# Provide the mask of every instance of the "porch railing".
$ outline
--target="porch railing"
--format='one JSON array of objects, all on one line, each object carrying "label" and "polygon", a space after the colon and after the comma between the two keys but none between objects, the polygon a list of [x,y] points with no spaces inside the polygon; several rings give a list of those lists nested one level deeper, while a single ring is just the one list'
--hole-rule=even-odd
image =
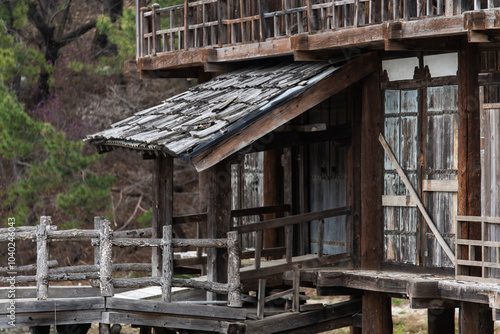
[{"label": "porch railing", "polygon": [[[456,252],[457,257],[456,264],[456,279],[492,283],[500,283],[500,218],[496,217],[487,217],[457,216],[456,221]],[[480,227],[474,230],[480,230],[480,235],[469,236],[463,233],[463,231],[470,231],[473,225]]]},{"label": "porch railing", "polygon": [[184,4],[162,8],[157,3],[148,8],[137,8],[137,58],[165,52],[194,49],[232,44],[264,41],[271,38],[288,37],[304,33],[313,33],[348,28],[353,28],[381,23],[394,20],[406,20],[425,17],[461,15],[465,11],[495,8],[494,1],[475,1],[470,3],[459,0],[312,0],[284,0],[278,5],[262,0],[185,0]]}]

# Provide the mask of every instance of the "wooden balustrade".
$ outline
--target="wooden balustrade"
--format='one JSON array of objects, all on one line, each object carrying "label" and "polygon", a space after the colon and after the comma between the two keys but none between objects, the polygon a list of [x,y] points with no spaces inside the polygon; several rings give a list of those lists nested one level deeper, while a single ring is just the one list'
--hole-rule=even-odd
[{"label": "wooden balustrade", "polygon": [[288,37],[304,33],[314,33],[338,29],[359,27],[397,20],[408,20],[421,17],[462,15],[465,11],[495,8],[494,1],[481,2],[477,0],[469,4],[459,0],[300,0],[284,0],[280,9],[269,10],[267,0],[185,0],[184,4],[163,8],[155,4],[150,8],[137,8],[137,29],[138,57],[153,55],[157,53],[193,49],[231,44],[264,41],[269,38]]},{"label": "wooden balustrade", "polygon": [[[456,216],[456,238],[455,243],[456,265],[456,279],[460,279],[480,282],[495,283],[500,283],[500,218],[496,217],[484,217]],[[467,224],[480,224],[481,236],[481,240],[469,239],[467,235],[463,235],[463,226],[467,226]],[[481,276],[473,276],[469,274],[472,268],[481,268]]]}]

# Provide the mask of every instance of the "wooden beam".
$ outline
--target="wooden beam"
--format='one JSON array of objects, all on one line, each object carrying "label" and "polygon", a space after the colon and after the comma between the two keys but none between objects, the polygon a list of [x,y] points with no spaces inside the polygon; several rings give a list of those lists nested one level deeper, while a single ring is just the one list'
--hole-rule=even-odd
[{"label": "wooden beam", "polygon": [[[477,46],[463,41],[462,49],[459,53],[458,88],[458,108],[460,120],[459,135],[458,170],[458,214],[465,216],[481,216],[481,169],[480,146],[480,110],[478,80],[478,55]],[[466,238],[480,240],[481,238],[480,226],[477,224],[465,224],[462,224],[461,237]],[[467,272],[462,271],[467,269],[461,266],[460,272],[456,272],[457,275],[469,275],[481,277],[481,268],[472,268]],[[479,251],[477,257],[470,260],[481,260]],[[462,250],[462,254],[468,254],[467,250]]]},{"label": "wooden beam", "polygon": [[312,132],[284,131],[274,131],[256,141],[249,147],[243,149],[246,153],[265,151],[285,148],[288,147],[297,147],[303,145],[308,145],[316,143],[331,141],[335,144],[341,146],[348,146],[351,136],[351,131],[350,124],[343,124],[345,125],[332,126],[328,126],[327,130],[323,131]]},{"label": "wooden beam", "polygon": [[379,72],[377,71],[369,76],[363,81],[362,92],[362,113],[361,136],[361,192],[362,196],[361,201],[361,268],[366,269],[379,269],[383,261],[383,234],[382,211],[383,159],[383,150],[377,142],[378,133],[383,129],[383,115],[381,94],[379,82]]},{"label": "wooden beam", "polygon": [[385,50],[388,51],[455,51],[460,50],[461,45],[461,41],[459,39],[449,38],[445,39],[441,38],[437,39],[433,38],[427,38],[425,39],[411,39],[385,40]]},{"label": "wooden beam", "polygon": [[[153,179],[153,202],[152,209],[153,213],[152,230],[152,238],[162,238],[163,226],[172,225],[173,209],[173,159],[170,155],[165,156],[161,155],[154,160]],[[152,272],[153,276],[161,276],[161,269],[162,257],[160,247],[152,248]]]},{"label": "wooden beam", "polygon": [[376,70],[380,64],[377,53],[369,53],[361,56],[352,61],[333,74],[308,89],[297,97],[273,110],[270,114],[264,117],[250,125],[245,129],[231,136],[220,143],[193,158],[192,162],[198,171],[204,170],[243,148],[251,144],[260,138],[321,102],[333,95],[343,90]]}]

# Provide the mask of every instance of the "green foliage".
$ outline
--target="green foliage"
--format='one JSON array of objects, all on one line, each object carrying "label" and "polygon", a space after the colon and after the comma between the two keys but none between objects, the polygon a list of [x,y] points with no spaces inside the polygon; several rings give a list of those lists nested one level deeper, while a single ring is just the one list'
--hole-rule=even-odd
[{"label": "green foliage", "polygon": [[57,131],[49,124],[32,120],[24,111],[22,106],[8,92],[4,85],[0,85],[0,155],[5,159],[22,159],[26,167],[21,178],[1,191],[0,195],[3,199],[2,208],[16,217],[20,221],[24,221],[30,216],[31,210],[54,203],[60,211],[75,218],[82,213],[86,219],[89,212],[102,212],[109,207],[110,190],[115,178],[108,175],[98,176],[90,171],[90,166],[98,161],[98,155],[84,155],[83,150],[83,142],[67,140],[65,133]]},{"label": "green foliage", "polygon": [[137,222],[139,223],[141,227],[151,227],[152,223],[152,210],[147,210],[149,211],[144,212],[144,214],[137,218]]},{"label": "green foliage", "polygon": [[[22,28],[27,22],[27,13],[28,5],[30,1],[26,0],[22,1],[10,1],[0,0],[0,81],[9,86],[15,76],[23,77],[30,81],[34,81],[42,69],[48,70],[49,68],[46,63],[43,54],[37,50],[28,48],[22,41],[18,29]],[[12,12],[7,9],[12,7]]]}]

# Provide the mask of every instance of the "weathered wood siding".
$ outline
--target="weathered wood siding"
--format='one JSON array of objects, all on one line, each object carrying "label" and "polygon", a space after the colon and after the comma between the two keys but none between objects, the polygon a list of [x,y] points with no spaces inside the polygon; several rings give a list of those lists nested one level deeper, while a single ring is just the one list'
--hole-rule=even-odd
[{"label": "weathered wood siding", "polygon": [[[426,123],[424,137],[426,141],[425,146],[425,153],[424,179],[431,180],[458,180],[458,133],[459,127],[458,102],[458,86],[454,85],[437,87],[428,87],[426,97]],[[452,249],[454,249],[454,219],[458,209],[456,192],[433,191],[425,193],[425,205],[430,216],[443,237]],[[452,263],[442,249],[430,229],[426,228],[427,257],[426,265],[433,267],[453,267]]]},{"label": "weathered wood siding", "polygon": [[[492,217],[500,217],[500,194],[499,190],[500,180],[500,108],[483,108],[481,115],[481,147],[482,181],[482,215]],[[485,240],[492,241],[500,241],[500,226],[496,224],[490,224],[486,231],[487,235]],[[500,263],[496,247],[487,248],[484,261],[489,262]],[[486,277],[500,277],[500,269],[487,269]]]},{"label": "weathered wood siding", "polygon": [[[447,85],[443,86],[430,86],[417,89],[387,89],[384,94],[385,118],[385,136],[397,159],[413,185],[416,191],[420,195],[428,213],[443,237],[450,246],[454,249],[454,218],[457,212],[457,194],[448,181],[456,182],[458,169],[458,126],[459,120],[457,104],[458,90],[457,85]],[[386,155],[384,169],[384,194],[386,198],[384,209],[385,261],[391,263],[421,265],[432,267],[454,267],[444,252],[431,231],[424,222],[414,205],[409,199],[410,195],[387,156]],[[445,181],[437,186],[431,181]]]},{"label": "weathered wood siding", "polygon": [[[239,164],[232,166],[232,183],[233,209],[237,209],[259,207],[263,207],[263,152],[245,154],[245,160]],[[244,233],[241,240],[243,249],[254,248],[254,233]],[[233,224],[239,225],[259,222],[259,217],[254,216],[249,217],[235,218]]]},{"label": "weathered wood siding", "polygon": [[[385,90],[385,137],[400,164],[417,191],[419,189],[417,169],[418,143],[418,90]],[[385,206],[384,211],[385,261],[389,262],[416,264],[417,252],[417,228],[418,222],[417,209],[412,207]],[[410,196],[408,192],[387,155],[385,155],[384,170],[384,196]]]},{"label": "weathered wood siding", "polygon": [[[333,145],[330,141],[311,145],[309,151],[309,158],[310,212],[334,208],[346,206],[346,148]],[[346,96],[343,94],[339,94],[315,107],[308,112],[309,123],[325,123],[328,125],[334,125],[345,124],[346,120]],[[346,251],[346,217],[343,216],[325,219],[324,246],[324,254],[332,255],[342,253]],[[317,252],[318,226],[317,220],[310,223],[310,232],[311,242],[310,247],[312,253]]]}]

